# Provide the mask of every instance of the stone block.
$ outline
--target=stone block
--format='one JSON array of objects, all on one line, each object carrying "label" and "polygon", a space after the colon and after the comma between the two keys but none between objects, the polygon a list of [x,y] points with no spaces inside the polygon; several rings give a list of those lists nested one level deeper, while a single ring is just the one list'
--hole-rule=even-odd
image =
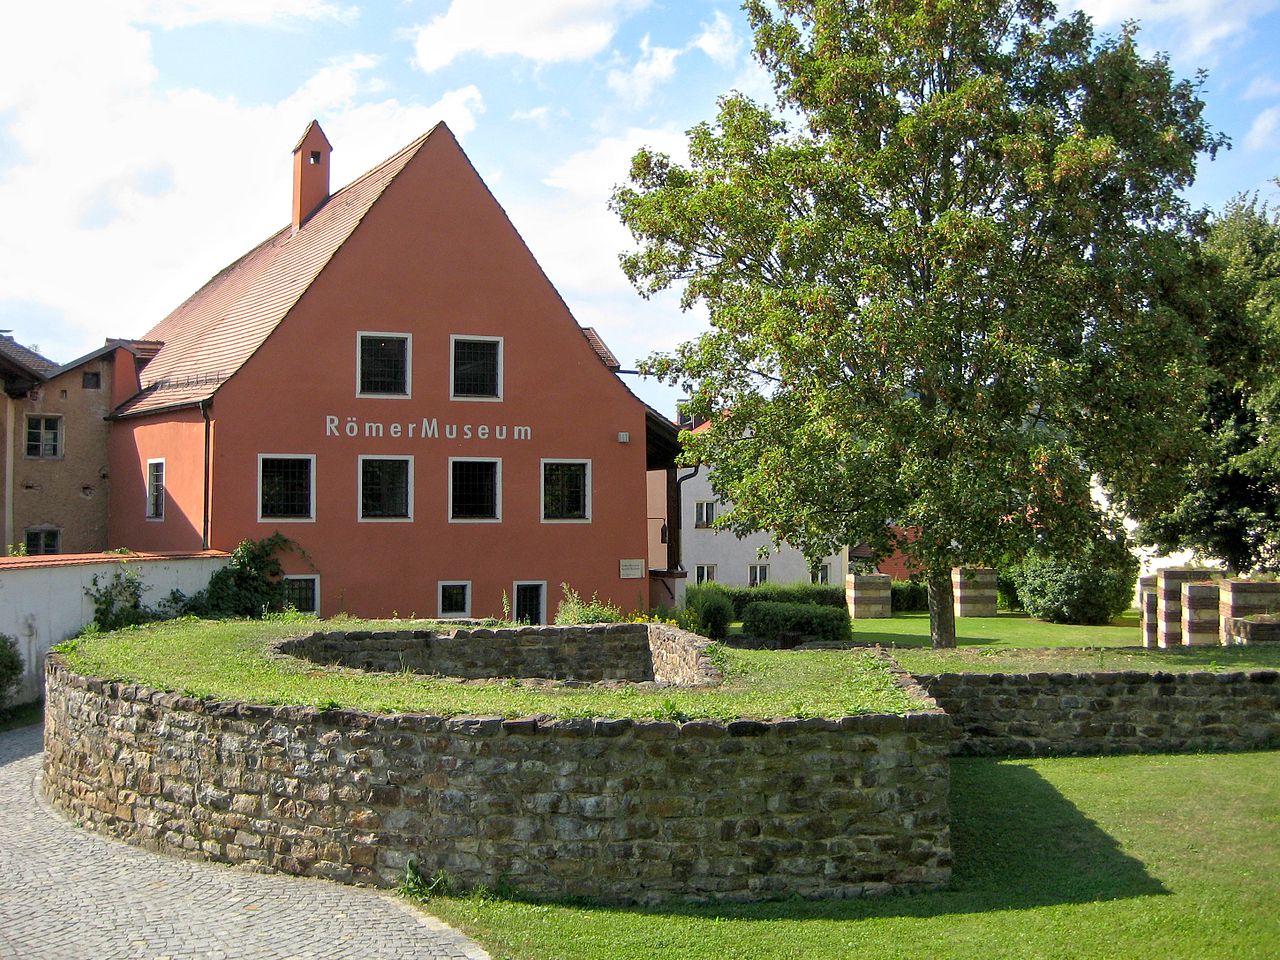
[{"label": "stone block", "polygon": [[964,568],[956,567],[951,571],[954,613],[956,617],[992,617],[997,615],[997,583],[996,572],[993,568],[977,567]]},{"label": "stone block", "polygon": [[851,574],[846,577],[845,585],[846,601],[850,617],[856,619],[888,618],[892,616],[891,597],[892,578],[883,574],[871,574],[861,575]]}]

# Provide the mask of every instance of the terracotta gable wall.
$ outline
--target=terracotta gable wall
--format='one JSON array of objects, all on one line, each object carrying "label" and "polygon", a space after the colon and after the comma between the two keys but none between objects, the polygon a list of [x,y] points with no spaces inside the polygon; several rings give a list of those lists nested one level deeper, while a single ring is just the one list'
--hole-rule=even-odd
[{"label": "terracotta gable wall", "polygon": [[[229,549],[244,537],[262,538],[278,528],[303,546],[320,571],[324,612],[435,614],[437,579],[472,580],[474,614],[496,613],[513,579],[548,580],[548,614],[554,614],[561,581],[633,608],[647,599],[647,579],[619,579],[618,560],[646,557],[644,406],[605,368],[502,211],[445,129],[431,136],[276,330],[214,398],[215,429],[213,547]],[[316,454],[317,523],[256,523],[258,453]],[[357,460],[359,454],[415,455],[415,522],[357,523]],[[412,400],[356,398],[356,336],[358,330],[412,333]],[[497,456],[503,458],[503,522],[498,524],[447,523],[447,457]],[[504,336],[505,398],[501,403],[449,401],[449,334]],[[540,458],[591,458],[595,516],[591,524],[542,524],[539,517]],[[443,433],[445,423],[528,425],[532,441],[326,437],[325,415],[386,423],[436,418]],[[312,572],[298,557],[289,557],[290,572]],[[620,430],[630,433],[629,445],[617,441]]]}]

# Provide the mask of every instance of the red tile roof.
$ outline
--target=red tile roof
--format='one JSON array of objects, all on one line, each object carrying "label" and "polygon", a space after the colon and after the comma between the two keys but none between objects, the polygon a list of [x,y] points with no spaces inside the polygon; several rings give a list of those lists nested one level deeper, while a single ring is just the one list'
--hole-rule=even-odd
[{"label": "red tile roof", "polygon": [[126,417],[197,404],[212,397],[222,383],[235,373],[275,329],[387,188],[439,125],[329,198],[299,229],[283,228],[224,269],[144,336],[146,340],[163,341],[163,346],[143,370],[142,390],[116,409],[114,416]]},{"label": "red tile roof", "polygon": [[0,557],[0,571],[82,565],[95,563],[127,561],[131,563],[138,562],[196,558],[215,558],[230,557],[227,552],[215,550],[196,551],[132,553],[122,554],[113,552],[70,554],[57,554],[15,557]]}]

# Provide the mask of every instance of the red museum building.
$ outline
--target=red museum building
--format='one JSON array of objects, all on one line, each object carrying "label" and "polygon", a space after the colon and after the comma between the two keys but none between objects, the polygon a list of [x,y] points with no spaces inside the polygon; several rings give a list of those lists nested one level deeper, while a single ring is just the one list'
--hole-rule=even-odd
[{"label": "red museum building", "polygon": [[677,447],[675,426],[639,401],[617,377],[618,364],[594,333],[579,326],[443,123],[338,192],[329,194],[329,142],[314,121],[294,150],[293,221],[219,273],[144,336],[160,348],[140,371],[111,416],[109,542],[142,551],[224,549],[280,531],[301,548],[283,556],[295,604],[328,615],[500,616],[505,594],[516,617],[544,623],[554,613],[562,582],[628,609],[649,604],[650,568],[666,566],[666,557],[648,557],[646,471],[668,469]]}]

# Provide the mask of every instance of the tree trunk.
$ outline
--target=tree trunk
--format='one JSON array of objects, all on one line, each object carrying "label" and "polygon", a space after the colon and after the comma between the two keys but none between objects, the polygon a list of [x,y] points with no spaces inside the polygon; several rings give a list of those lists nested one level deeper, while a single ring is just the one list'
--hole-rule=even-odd
[{"label": "tree trunk", "polygon": [[950,569],[939,573],[930,573],[927,582],[931,640],[933,648],[956,648],[956,638],[953,590]]}]

